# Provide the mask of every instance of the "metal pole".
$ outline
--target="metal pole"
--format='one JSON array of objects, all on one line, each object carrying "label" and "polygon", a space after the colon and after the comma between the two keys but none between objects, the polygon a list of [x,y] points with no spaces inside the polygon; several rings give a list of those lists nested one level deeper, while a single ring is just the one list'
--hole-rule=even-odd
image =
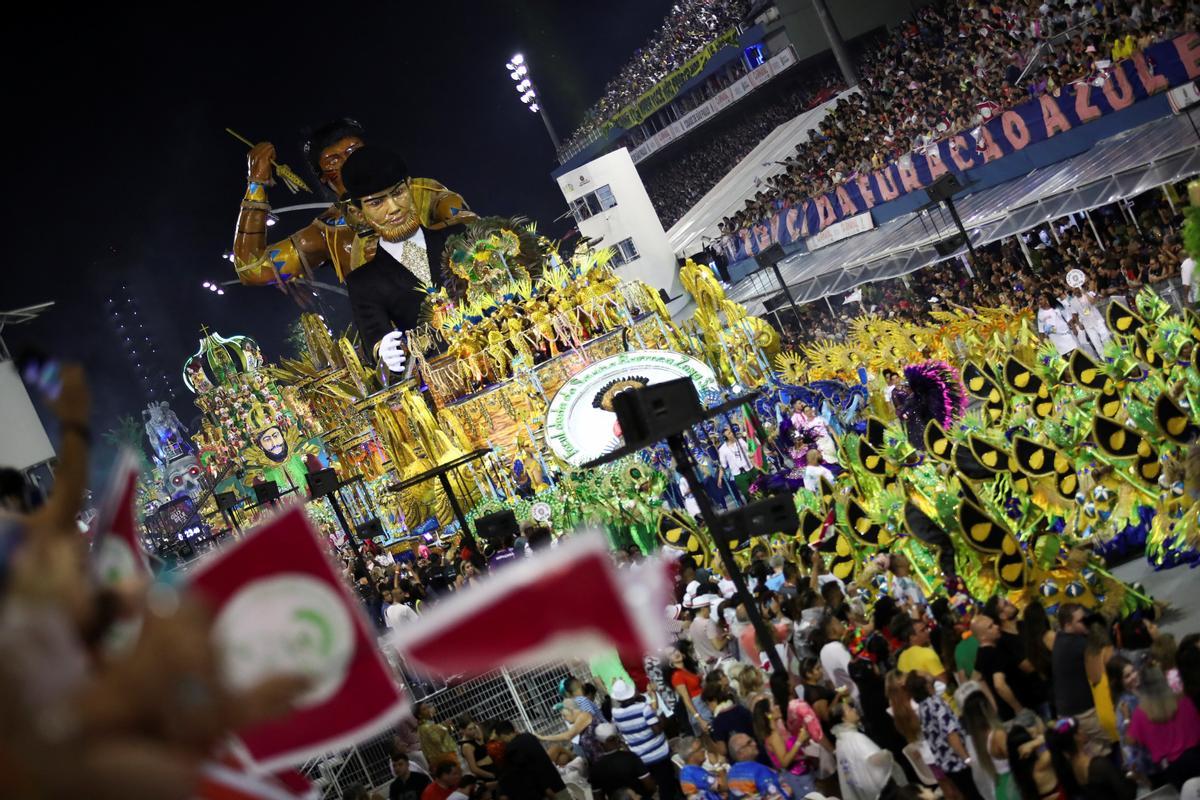
[{"label": "metal pole", "polygon": [[1019,244],[1019,246],[1030,268],[1033,269],[1034,265],[1030,252],[1023,236],[1020,232],[1014,235]]},{"label": "metal pole", "polygon": [[543,98],[540,91],[530,75],[530,85],[534,92],[534,101],[538,106],[538,112],[544,124],[557,154],[561,147],[561,142],[548,116],[543,102]]},{"label": "metal pole", "polygon": [[848,88],[857,85],[859,81],[853,62],[848,53],[840,34],[824,0],[812,0],[814,8],[839,67]]},{"label": "metal pole", "polygon": [[1084,214],[1088,222],[1090,228],[1098,244],[1102,251],[1107,250],[1099,234],[1092,218],[1091,217],[1089,212],[1085,209]]},{"label": "metal pole", "polygon": [[1168,191],[1167,185],[1164,184],[1161,188],[1164,195],[1167,200],[1173,214],[1176,213],[1176,207],[1172,198],[1170,191]]},{"label": "metal pole", "polygon": [[545,126],[556,152],[562,147],[558,136],[543,106],[539,102],[539,113]]},{"label": "metal pole", "polygon": [[954,204],[952,198],[946,198],[944,201],[955,225],[957,229],[964,239],[971,256],[973,262],[976,257],[976,253],[972,242],[965,229]]},{"label": "metal pole", "polygon": [[330,493],[327,497],[334,511],[336,517],[345,534],[355,556],[356,565],[365,573],[370,574],[361,558],[360,549],[360,545],[347,522],[339,501],[335,493]]},{"label": "metal pole", "polygon": [[1131,202],[1127,198],[1124,202],[1130,220],[1134,225],[1136,230],[1140,233],[1142,230],[1133,211]]},{"label": "metal pole", "polygon": [[525,730],[532,733],[534,729],[532,722],[521,700],[518,692],[507,668],[502,667],[500,671],[505,684],[513,699],[516,708],[525,727]]},{"label": "metal pole", "polygon": [[1117,201],[1116,204],[1121,211],[1123,220],[1127,221],[1132,222],[1132,219],[1127,208],[1122,201]]},{"label": "metal pole", "polygon": [[783,279],[780,271],[778,267],[778,262],[774,262],[771,266],[779,285],[782,289],[796,317],[798,325],[801,320],[800,313],[793,297],[789,289]]},{"label": "metal pole", "polygon": [[786,669],[774,645],[774,635],[767,626],[746,584],[744,576],[719,528],[717,515],[713,509],[711,500],[703,490],[682,433],[668,437],[667,441],[679,471],[688,482],[689,487],[696,487],[699,491],[693,490],[693,496],[700,508],[701,517],[708,529],[720,557],[735,587],[740,602],[745,606],[747,614],[759,640],[767,646],[767,655],[774,671],[785,675]]},{"label": "metal pole", "polygon": [[455,516],[461,527],[463,533],[469,532],[466,518],[462,508],[450,484],[445,471],[437,476],[447,496]]}]

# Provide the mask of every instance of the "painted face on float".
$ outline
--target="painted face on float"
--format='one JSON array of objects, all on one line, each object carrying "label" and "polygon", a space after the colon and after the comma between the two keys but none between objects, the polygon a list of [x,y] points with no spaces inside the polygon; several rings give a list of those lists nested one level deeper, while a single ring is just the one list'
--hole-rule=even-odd
[{"label": "painted face on float", "polygon": [[364,198],[361,205],[361,214],[370,227],[386,241],[391,242],[403,241],[415,233],[419,225],[419,221],[415,213],[410,189],[407,181],[402,181],[386,191]]},{"label": "painted face on float", "polygon": [[258,441],[259,445],[264,452],[272,461],[279,462],[286,460],[288,453],[287,443],[280,428],[275,425],[263,432],[259,437]]},{"label": "painted face on float", "polygon": [[318,159],[321,175],[321,181],[326,184],[337,197],[341,197],[346,191],[342,180],[341,169],[350,154],[365,144],[359,137],[349,136],[341,139],[321,151]]}]

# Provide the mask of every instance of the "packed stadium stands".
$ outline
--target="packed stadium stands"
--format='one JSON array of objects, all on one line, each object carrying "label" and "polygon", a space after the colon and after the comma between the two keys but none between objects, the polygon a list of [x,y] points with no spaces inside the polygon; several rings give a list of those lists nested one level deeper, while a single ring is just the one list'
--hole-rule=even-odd
[{"label": "packed stadium stands", "polygon": [[564,150],[572,150],[597,132],[604,123],[677,68],[698,50],[722,32],[736,25],[749,8],[749,0],[677,0],[661,26],[642,48],[636,49],[631,58],[607,84],[601,97],[585,114],[584,119],[564,144]]},{"label": "packed stadium stands", "polygon": [[[743,208],[722,220],[722,230],[731,233],[753,224],[777,209],[830,189],[954,133],[970,133],[977,143],[982,121],[1031,96],[1071,92],[1073,83],[1105,80],[1112,63],[1153,42],[1196,28],[1200,9],[1197,3],[1120,0],[1114,3],[1057,2],[1044,4],[951,0],[939,8],[929,7],[858,55],[861,94],[844,99],[786,161],[786,167],[765,178],[764,187],[745,199]],[[696,136],[672,156],[678,165],[647,170],[647,188],[666,228],[675,222],[724,175],[722,169],[746,156],[779,119],[808,106],[801,93],[782,102],[785,113],[760,112],[769,121],[745,120],[719,135]]]}]

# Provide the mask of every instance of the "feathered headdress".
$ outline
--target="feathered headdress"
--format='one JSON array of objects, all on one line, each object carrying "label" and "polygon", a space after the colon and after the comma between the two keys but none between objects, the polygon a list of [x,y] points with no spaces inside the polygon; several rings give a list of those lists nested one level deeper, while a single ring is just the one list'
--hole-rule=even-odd
[{"label": "feathered headdress", "polygon": [[964,415],[968,404],[968,396],[959,371],[944,361],[926,361],[904,367],[904,373],[912,393],[908,411],[922,419],[922,429],[929,419],[936,419],[945,430]]}]

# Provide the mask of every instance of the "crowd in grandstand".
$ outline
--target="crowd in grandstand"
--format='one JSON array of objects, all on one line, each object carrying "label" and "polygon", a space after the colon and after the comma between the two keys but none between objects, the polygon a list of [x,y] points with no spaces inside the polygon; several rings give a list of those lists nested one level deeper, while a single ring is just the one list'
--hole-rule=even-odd
[{"label": "crowd in grandstand", "polygon": [[739,58],[712,73],[699,85],[691,88],[671,101],[670,106],[662,109],[628,132],[622,139],[623,144],[632,150],[637,147],[682,116],[686,115],[744,77],[750,70],[747,61]]},{"label": "crowd in grandstand", "polygon": [[1130,222],[1116,203],[1090,212],[1100,243],[1081,214],[1032,230],[1026,237],[1027,260],[1016,237],[977,249],[973,280],[957,260],[943,262],[907,276],[862,285],[849,303],[843,304],[844,296],[801,305],[799,318],[785,302],[769,318],[781,328],[786,347],[843,337],[850,319],[863,313],[927,324],[930,311],[986,307],[1039,308],[1061,309],[1084,348],[1093,347],[1082,322],[1073,322],[1081,302],[1065,282],[1066,273],[1078,267],[1090,281],[1083,294],[1098,305],[1113,296],[1129,297],[1145,285],[1174,300],[1186,300],[1182,293],[1196,290],[1189,271],[1182,268],[1185,260],[1178,228],[1181,218],[1157,191],[1138,198],[1130,210],[1134,221]]},{"label": "crowd in grandstand", "polygon": [[645,187],[664,227],[668,227],[676,221],[776,127],[830,98],[844,87],[839,72],[831,68],[818,72],[804,81],[789,88],[780,97],[744,99],[735,116],[716,120],[708,124],[703,133],[706,144],[700,147],[690,147],[686,144],[676,153],[671,153],[640,168]]},{"label": "crowd in grandstand", "polygon": [[[952,0],[924,8],[878,43],[862,48],[857,63],[861,93],[841,101],[786,161],[786,169],[766,179],[767,187],[745,201],[744,207],[722,221],[722,230],[731,233],[759,221],[780,207],[823,192],[954,133],[969,133],[979,143],[981,122],[1033,95],[1073,93],[1073,83],[1105,81],[1112,63],[1153,42],[1197,28],[1200,6],[1195,2],[1159,2],[1132,0],[1102,3],[1072,2],[983,2]],[[647,182],[667,228],[724,174],[670,170]],[[693,165],[715,157],[735,163],[755,146],[761,138],[699,136],[692,136],[694,151],[684,158]]]},{"label": "crowd in grandstand", "polygon": [[681,66],[698,50],[728,29],[737,25],[750,6],[749,0],[677,0],[664,20],[663,24],[643,46],[635,50],[631,58],[606,85],[600,99],[586,111],[582,122],[563,145],[568,151],[590,137],[608,120]]}]

